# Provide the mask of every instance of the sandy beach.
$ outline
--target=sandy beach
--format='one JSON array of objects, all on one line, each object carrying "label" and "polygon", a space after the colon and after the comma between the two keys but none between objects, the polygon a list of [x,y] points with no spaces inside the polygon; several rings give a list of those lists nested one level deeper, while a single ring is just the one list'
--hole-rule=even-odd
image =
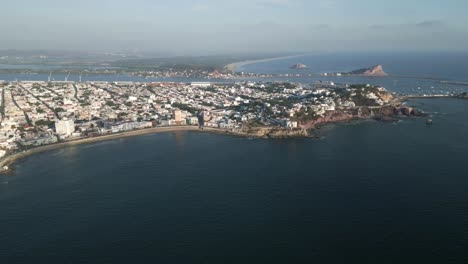
[{"label": "sandy beach", "polygon": [[[48,145],[32,148],[32,149],[16,153],[3,158],[0,162],[0,174],[4,174],[12,171],[12,165],[17,161],[32,155],[47,151],[59,149],[65,147],[77,145],[82,144],[86,144],[103,141],[143,135],[161,133],[184,131],[195,131],[209,133],[213,133],[224,134],[229,132],[223,129],[215,128],[206,128],[200,129],[196,126],[175,126],[173,127],[158,127],[146,129],[132,131],[120,133],[80,139]],[[6,171],[4,168],[6,165],[8,168]]]},{"label": "sandy beach", "polygon": [[230,71],[235,72],[240,68],[250,64],[265,62],[268,62],[278,60],[287,59],[305,56],[310,54],[297,54],[299,55],[295,55],[276,57],[263,59],[253,60],[249,60],[238,62],[232,63],[225,66],[225,70],[226,69]]}]

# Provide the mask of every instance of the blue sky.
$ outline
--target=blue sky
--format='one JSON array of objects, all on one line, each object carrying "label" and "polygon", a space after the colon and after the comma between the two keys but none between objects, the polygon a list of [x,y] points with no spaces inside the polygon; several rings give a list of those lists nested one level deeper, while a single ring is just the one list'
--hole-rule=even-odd
[{"label": "blue sky", "polygon": [[209,54],[255,52],[389,51],[468,50],[468,19],[465,14],[468,9],[468,0],[394,0],[390,1],[376,0],[241,0],[234,1],[218,0],[131,0],[81,0],[77,1],[41,0],[15,0],[0,4],[3,12],[0,18],[0,49],[57,49],[113,51],[118,50],[135,50],[177,54]]}]

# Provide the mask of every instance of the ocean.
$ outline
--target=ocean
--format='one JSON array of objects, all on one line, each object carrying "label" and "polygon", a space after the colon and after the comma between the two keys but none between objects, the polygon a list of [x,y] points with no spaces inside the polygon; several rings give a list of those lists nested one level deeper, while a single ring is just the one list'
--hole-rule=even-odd
[{"label": "ocean", "polygon": [[[385,71],[391,75],[416,77],[468,82],[468,52],[433,52],[429,53],[419,52],[412,53],[408,52],[396,52],[392,53],[333,53],[315,54],[257,63],[246,65],[237,70],[258,73],[274,73],[278,74],[287,73],[318,73],[347,72],[363,68],[367,68],[378,64],[382,65]],[[301,70],[290,69],[291,66],[298,63],[304,63],[309,68]]]},{"label": "ocean", "polygon": [[[465,161],[468,150],[468,99],[413,99],[407,103],[429,113],[434,121],[432,126],[425,126],[425,118],[406,118],[394,123],[363,121],[325,126],[317,132],[323,137],[316,139],[262,140],[192,132],[180,132],[150,135],[69,147],[28,157],[15,165],[15,176],[0,176],[0,260],[4,263],[127,263],[131,262],[156,263],[467,263],[468,229],[468,180]],[[260,68],[266,65],[249,65]]]}]

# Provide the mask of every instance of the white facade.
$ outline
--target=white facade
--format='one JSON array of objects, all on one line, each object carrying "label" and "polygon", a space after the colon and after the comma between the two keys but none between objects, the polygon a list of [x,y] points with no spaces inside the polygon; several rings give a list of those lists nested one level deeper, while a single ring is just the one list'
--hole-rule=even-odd
[{"label": "white facade", "polygon": [[286,127],[289,128],[297,128],[298,126],[298,122],[296,121],[287,120],[286,123]]},{"label": "white facade", "polygon": [[60,135],[70,136],[75,130],[74,121],[72,120],[67,120],[63,119],[65,120],[60,120],[55,122],[56,133]]},{"label": "white facade", "polygon": [[193,82],[192,81],[191,86],[200,87],[207,87],[211,86],[211,83],[209,82]]}]

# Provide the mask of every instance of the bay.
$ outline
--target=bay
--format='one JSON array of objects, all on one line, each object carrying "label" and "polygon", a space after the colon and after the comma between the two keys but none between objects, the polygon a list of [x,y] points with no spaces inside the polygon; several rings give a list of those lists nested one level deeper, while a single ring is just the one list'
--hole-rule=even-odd
[{"label": "bay", "polygon": [[404,119],[396,123],[361,122],[328,126],[320,130],[323,139],[265,140],[241,138],[192,132],[159,134],[71,147],[32,156],[18,163],[15,177],[0,177],[0,257],[4,263],[46,262],[51,263],[126,263],[130,262],[173,263],[281,263],[289,262],[348,263],[467,263],[466,246],[468,242],[468,178],[466,172],[468,101],[453,99],[425,99],[408,102],[432,114],[434,125],[429,127],[424,124],[424,119]]}]

